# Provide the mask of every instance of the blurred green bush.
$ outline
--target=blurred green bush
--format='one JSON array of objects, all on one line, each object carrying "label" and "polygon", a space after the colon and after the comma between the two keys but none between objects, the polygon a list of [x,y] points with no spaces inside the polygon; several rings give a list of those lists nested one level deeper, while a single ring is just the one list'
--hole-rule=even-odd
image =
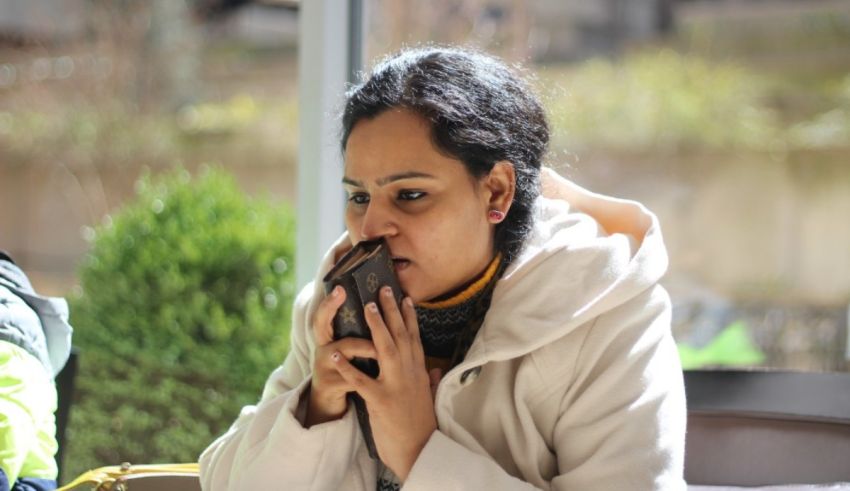
[{"label": "blurred green bush", "polygon": [[247,198],[224,171],[207,169],[193,181],[185,170],[176,170],[155,179],[145,175],[138,183],[136,197],[92,234],[92,247],[79,272],[82,293],[70,301],[75,343],[81,351],[77,388],[68,431],[64,475],[67,480],[87,469],[127,461],[135,463],[190,462],[217,436],[225,431],[243,405],[257,402],[266,376],[285,356],[293,297],[294,219],[290,209]]}]

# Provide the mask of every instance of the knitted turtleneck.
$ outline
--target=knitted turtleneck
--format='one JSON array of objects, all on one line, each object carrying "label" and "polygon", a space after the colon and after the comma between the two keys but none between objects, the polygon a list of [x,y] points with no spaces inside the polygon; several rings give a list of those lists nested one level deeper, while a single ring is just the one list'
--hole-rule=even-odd
[{"label": "knitted turtleneck", "polygon": [[428,368],[441,367],[444,372],[461,361],[469,348],[489,306],[493,288],[501,274],[503,261],[501,254],[497,254],[484,271],[464,287],[430,301],[420,303],[416,307],[419,328],[425,354],[430,361]]}]

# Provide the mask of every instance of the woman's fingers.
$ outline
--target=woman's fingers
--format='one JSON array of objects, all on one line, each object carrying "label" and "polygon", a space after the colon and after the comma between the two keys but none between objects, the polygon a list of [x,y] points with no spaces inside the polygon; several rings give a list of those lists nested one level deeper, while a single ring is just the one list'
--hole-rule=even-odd
[{"label": "woman's fingers", "polygon": [[345,338],[322,345],[316,347],[309,401],[307,424],[311,425],[340,418],[347,406],[346,394],[354,389],[341,375],[336,368],[336,364],[331,359],[332,354],[339,353],[346,358],[375,358],[377,354],[373,344],[369,340],[357,338]]},{"label": "woman's fingers", "polygon": [[377,358],[383,373],[389,364],[395,363],[398,359],[399,351],[395,341],[394,341],[378,308],[374,302],[370,302],[365,306],[364,311],[366,320],[371,332],[373,343],[378,354]]},{"label": "woman's fingers", "polygon": [[321,346],[316,347],[313,377],[313,388],[321,392],[324,399],[336,400],[344,397],[345,393],[353,390],[345,380],[341,378],[336,368],[336,364],[332,359],[333,353],[339,353],[347,360],[354,358],[366,358],[377,359],[377,352],[371,340],[349,337]]},{"label": "woman's fingers", "polygon": [[346,294],[344,290],[341,286],[337,285],[326,298],[322,300],[316,312],[313,323],[314,335],[317,346],[323,346],[333,341],[333,330],[332,323],[337,311],[344,303]]},{"label": "woman's fingers", "polygon": [[379,355],[379,363],[390,364],[397,360],[410,369],[425,366],[425,359],[420,337],[417,315],[411,299],[407,296],[402,303],[401,307],[397,304],[391,289],[387,287],[382,287],[379,297],[382,313],[375,308],[373,303],[366,306],[365,313],[366,319],[372,333],[373,340]]},{"label": "woman's fingers", "polygon": [[405,297],[402,302],[401,311],[403,322],[406,327],[410,341],[413,359],[415,366],[424,366],[425,362],[424,349],[421,340],[417,315],[411,297]]},{"label": "woman's fingers", "polygon": [[377,359],[378,355],[374,345],[371,340],[353,337],[349,337],[335,341],[327,346],[329,352],[337,351],[341,352],[344,357],[348,359],[355,358],[366,358]]},{"label": "woman's fingers", "polygon": [[380,291],[380,297],[381,309],[383,313],[383,318],[397,346],[400,346],[409,340],[409,335],[394,295],[390,286],[383,286]]},{"label": "woman's fingers", "polygon": [[343,379],[359,394],[364,398],[367,402],[378,394],[379,389],[378,382],[351,364],[338,350],[331,355],[331,359],[334,364],[336,369]]}]

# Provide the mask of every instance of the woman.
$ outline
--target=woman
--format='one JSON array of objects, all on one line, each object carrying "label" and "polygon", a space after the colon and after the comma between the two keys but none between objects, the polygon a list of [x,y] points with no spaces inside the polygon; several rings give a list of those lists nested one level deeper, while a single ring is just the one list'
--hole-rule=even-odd
[{"label": "woman", "polygon": [[[304,289],[296,301],[290,354],[268,381],[259,405],[245,408],[233,426],[201,455],[201,480],[206,490],[267,489],[540,489],[685,489],[682,478],[685,410],[681,373],[670,331],[670,300],[657,282],[668,264],[656,218],[639,204],[591,194],[540,166],[550,137],[543,109],[524,83],[503,64],[487,56],[456,49],[427,48],[403,51],[379,64],[364,82],[349,91],[343,117],[344,187],[348,194],[346,233],[326,255],[315,282]],[[339,257],[360,240],[386,239],[405,298],[400,308],[383,296],[380,308],[364,309],[374,342],[357,339],[332,340],[331,320],[344,299],[344,292],[323,293],[321,279]],[[344,395],[355,390],[365,399],[380,460],[369,459],[355,416]],[[382,375],[371,380],[348,363],[355,356],[378,359]]]}]

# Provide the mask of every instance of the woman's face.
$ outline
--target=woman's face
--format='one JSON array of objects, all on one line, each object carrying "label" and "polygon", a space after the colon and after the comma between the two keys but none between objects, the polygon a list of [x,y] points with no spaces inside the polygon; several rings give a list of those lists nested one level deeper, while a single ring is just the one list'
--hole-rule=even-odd
[{"label": "woman's face", "polygon": [[345,172],[343,183],[347,193],[346,226],[352,242],[386,238],[402,288],[415,302],[428,300],[461,286],[486,268],[493,256],[494,225],[488,221],[488,212],[498,197],[490,178],[474,179],[460,161],[440,153],[432,143],[430,128],[426,120],[407,109],[391,109],[372,119],[364,119],[356,124],[350,134],[345,153]]}]

